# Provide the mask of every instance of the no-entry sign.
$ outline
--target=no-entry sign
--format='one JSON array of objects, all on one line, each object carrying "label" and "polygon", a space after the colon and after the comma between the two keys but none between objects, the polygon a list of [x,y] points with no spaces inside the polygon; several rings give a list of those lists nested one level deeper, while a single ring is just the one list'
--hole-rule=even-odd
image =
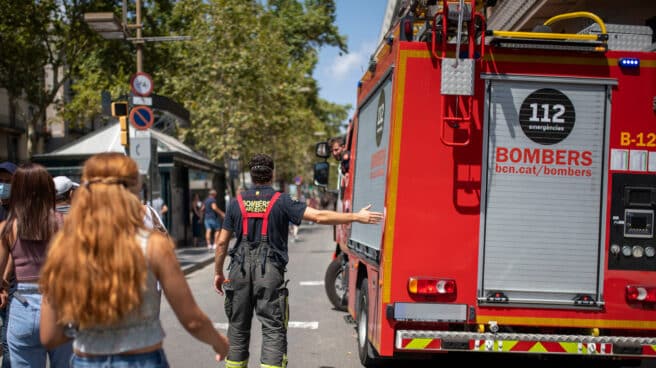
[{"label": "no-entry sign", "polygon": [[154,121],[154,116],[153,112],[151,108],[147,106],[137,106],[132,108],[129,115],[129,120],[131,124],[135,129],[140,130],[147,130],[153,125]]}]

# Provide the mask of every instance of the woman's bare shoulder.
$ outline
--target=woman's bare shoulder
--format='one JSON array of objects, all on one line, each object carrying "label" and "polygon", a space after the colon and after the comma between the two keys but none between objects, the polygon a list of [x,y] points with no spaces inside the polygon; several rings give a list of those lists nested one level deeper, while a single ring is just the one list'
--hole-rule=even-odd
[{"label": "woman's bare shoulder", "polygon": [[157,231],[151,231],[150,235],[149,235],[147,251],[149,258],[154,256],[155,257],[160,256],[164,254],[172,252],[174,248],[172,241],[165,235]]}]

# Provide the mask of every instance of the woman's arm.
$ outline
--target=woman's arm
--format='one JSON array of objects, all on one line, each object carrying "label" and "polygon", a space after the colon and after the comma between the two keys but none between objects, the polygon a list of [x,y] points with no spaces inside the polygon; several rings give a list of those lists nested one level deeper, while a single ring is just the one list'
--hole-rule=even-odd
[{"label": "woman's arm", "polygon": [[64,327],[58,324],[57,324],[55,311],[48,301],[48,298],[44,296],[42,299],[40,317],[40,342],[48,349],[53,349],[58,346],[69,341],[71,339],[64,335]]},{"label": "woman's arm", "polygon": [[224,359],[228,351],[228,339],[217,331],[208,317],[197,305],[175,255],[172,242],[160,234],[152,233],[148,243],[147,258],[154,274],[161,284],[165,295],[179,321],[190,334],[199,340],[212,346],[217,355],[217,359]]},{"label": "woman's arm", "polygon": [[[0,270],[2,273],[3,278],[1,281],[8,280],[8,277],[10,277],[13,271],[13,264],[12,260],[10,256],[10,251],[9,247],[15,237],[16,231],[16,226],[14,226],[14,230],[11,235],[8,239],[0,239]],[[8,295],[9,290],[6,287],[5,283],[2,281],[2,287],[0,287],[0,308],[4,308],[7,307]],[[8,222],[4,221],[0,223],[0,235],[2,233],[7,223]]]}]

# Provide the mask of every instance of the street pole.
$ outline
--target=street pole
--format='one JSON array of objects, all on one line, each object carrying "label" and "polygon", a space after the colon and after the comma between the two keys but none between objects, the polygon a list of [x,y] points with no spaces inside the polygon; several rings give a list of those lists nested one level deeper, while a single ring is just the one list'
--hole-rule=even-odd
[{"label": "street pole", "polygon": [[[123,39],[133,43],[136,49],[136,66],[137,72],[134,76],[140,75],[141,77],[150,79],[150,90],[145,94],[134,93],[144,97],[148,97],[152,91],[152,80],[150,76],[144,77],[143,68],[143,50],[146,42],[180,41],[192,39],[188,36],[143,37],[142,10],[143,0],[136,0],[136,18],[134,24],[128,24],[128,0],[122,0],[122,14],[120,24],[118,20],[112,12],[85,13],[84,18],[88,25],[106,39]],[[130,106],[135,102],[131,95],[126,105],[128,110],[126,115],[123,115],[119,120],[121,126],[122,134],[125,133],[125,137],[121,136],[121,142],[125,149],[128,156],[136,158],[131,148],[130,140],[131,136],[137,139],[136,129],[127,124],[128,117],[132,118],[130,114]],[[151,183],[148,188],[152,188],[152,179],[157,170],[157,166],[148,165],[148,176]],[[157,145],[154,143],[149,145],[155,151],[150,154],[151,157],[157,155],[156,149]],[[147,102],[143,99],[138,102],[150,106],[153,102]],[[132,38],[130,35],[132,29],[136,29],[136,37]],[[152,110],[149,108],[145,111],[150,111],[150,116],[154,118]],[[150,132],[147,128],[145,134],[150,138]],[[112,115],[118,118],[118,115],[113,112]],[[113,103],[112,107],[117,107]],[[151,119],[149,124],[153,124]],[[142,136],[138,138],[147,138]]]},{"label": "street pole", "polygon": [[143,72],[143,43],[142,34],[141,11],[141,0],[136,0],[136,24],[137,22],[136,38],[135,42],[136,46],[137,68],[137,72]]}]

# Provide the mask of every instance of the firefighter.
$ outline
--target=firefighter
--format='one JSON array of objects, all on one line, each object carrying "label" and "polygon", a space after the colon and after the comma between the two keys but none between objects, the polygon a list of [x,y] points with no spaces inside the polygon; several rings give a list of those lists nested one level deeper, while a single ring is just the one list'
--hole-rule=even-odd
[{"label": "firefighter", "polygon": [[349,169],[349,159],[350,153],[347,149],[344,139],[344,137],[340,136],[331,138],[328,142],[332,157],[340,163],[340,169],[339,171],[340,177],[346,175]]},{"label": "firefighter", "polygon": [[[285,267],[288,261],[287,243],[289,222],[300,224],[302,220],[312,221],[318,224],[344,224],[356,221],[367,224],[377,224],[384,218],[382,213],[369,211],[370,205],[355,213],[341,213],[307,207],[305,203],[292,200],[288,194],[276,192],[271,186],[275,163],[269,155],[257,154],[248,162],[254,187],[243,192],[231,201],[217,242],[214,285],[216,291],[221,295],[225,294],[225,311],[229,322],[228,333],[230,348],[226,361],[226,368],[248,367],[250,333],[253,311],[262,324],[262,340],[261,367],[274,368],[287,366],[287,345],[288,291],[284,277]],[[227,254],[231,256],[228,278],[224,276],[224,262]],[[234,231],[237,243],[228,251],[228,243]]]}]

